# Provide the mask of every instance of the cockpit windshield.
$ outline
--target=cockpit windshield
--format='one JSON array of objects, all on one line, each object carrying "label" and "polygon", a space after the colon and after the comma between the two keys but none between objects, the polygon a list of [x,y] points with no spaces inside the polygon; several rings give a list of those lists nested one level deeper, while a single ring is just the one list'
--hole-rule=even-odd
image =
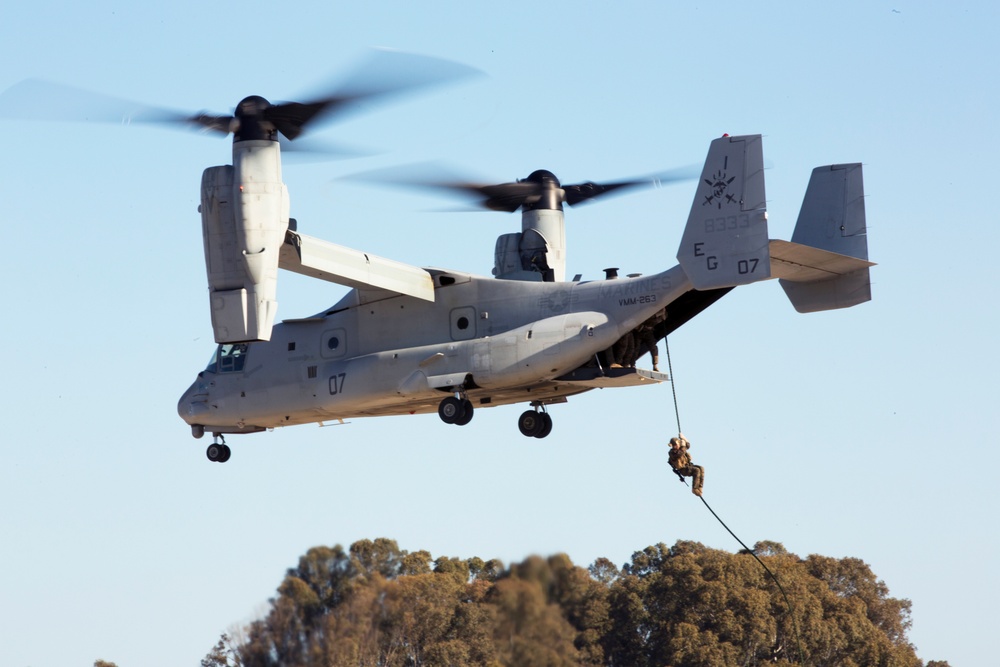
[{"label": "cockpit windshield", "polygon": [[215,373],[219,373],[242,372],[244,368],[249,346],[249,343],[237,343],[235,344],[223,344],[218,347],[216,352],[206,370]]}]

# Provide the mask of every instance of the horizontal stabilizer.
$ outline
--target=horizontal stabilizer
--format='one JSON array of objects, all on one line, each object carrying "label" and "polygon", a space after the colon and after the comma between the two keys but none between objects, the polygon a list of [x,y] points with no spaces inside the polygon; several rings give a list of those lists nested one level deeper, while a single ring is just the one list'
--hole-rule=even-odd
[{"label": "horizontal stabilizer", "polygon": [[279,268],[334,283],[360,289],[377,288],[434,302],[434,286],[432,277],[426,270],[334,244],[288,230],[279,255]]},{"label": "horizontal stabilizer", "polygon": [[873,262],[824,250],[818,248],[785,241],[772,239],[770,243],[771,269],[772,277],[794,282],[814,282],[833,278],[876,265]]}]

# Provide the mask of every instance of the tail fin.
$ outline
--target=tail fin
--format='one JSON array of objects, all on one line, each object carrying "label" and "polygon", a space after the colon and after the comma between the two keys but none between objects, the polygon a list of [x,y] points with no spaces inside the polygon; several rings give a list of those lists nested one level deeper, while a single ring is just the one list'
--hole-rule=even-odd
[{"label": "tail fin", "polygon": [[813,170],[791,242],[771,241],[772,270],[797,312],[811,312],[849,307],[871,300],[871,294],[868,256],[862,166],[856,163],[819,167]]},{"label": "tail fin", "polygon": [[704,290],[742,285],[770,278],[770,266],[761,135],[724,136],[711,143],[678,253],[677,258],[695,289]]}]

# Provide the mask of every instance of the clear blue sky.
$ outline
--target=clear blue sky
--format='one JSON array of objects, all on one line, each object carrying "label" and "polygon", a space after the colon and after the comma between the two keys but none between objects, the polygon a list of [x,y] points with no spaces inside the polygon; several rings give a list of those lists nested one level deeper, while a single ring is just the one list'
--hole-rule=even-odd
[{"label": "clear blue sky", "polygon": [[[520,228],[516,214],[438,212],[452,204],[426,195],[370,188],[339,177],[370,169],[439,158],[499,183],[546,167],[567,182],[620,178],[703,161],[710,140],[722,134],[763,133],[771,236],[789,238],[812,166],[840,162],[864,162],[874,301],[850,310],[799,316],[774,282],[740,288],[671,337],[682,424],[707,472],[706,498],[744,541],[776,540],[796,554],[861,557],[897,596],[913,600],[912,639],[921,657],[972,666],[994,660],[998,581],[996,386],[998,372],[996,251],[1000,242],[993,168],[1000,87],[996,76],[998,5],[992,2],[682,3],[654,2],[471,2],[229,3],[37,2],[6,6],[0,28],[0,90],[31,76],[179,109],[227,112],[246,94],[289,100],[355,64],[369,46],[385,46],[453,59],[483,70],[488,76],[380,108],[316,135],[383,152],[360,159],[284,166],[293,212],[303,232],[400,261],[490,274],[495,236]],[[729,550],[739,548],[695,498],[668,473],[665,441],[675,429],[670,386],[592,392],[552,409],[555,430],[545,441],[525,440],[515,428],[519,407],[481,410],[466,428],[446,427],[434,416],[362,420],[331,428],[305,426],[229,440],[234,456],[227,465],[211,465],[176,413],[176,400],[213,352],[197,207],[201,169],[230,161],[229,140],[161,129],[6,121],[0,166],[3,303],[0,492],[0,665],[62,667],[106,659],[125,667],[196,664],[222,633],[261,614],[285,572],[310,547],[384,536],[437,555],[513,559],[564,551],[583,566],[604,555],[620,565],[645,545],[686,539]],[[690,182],[568,211],[569,273],[596,279],[607,265],[646,274],[672,265],[694,190]],[[279,317],[308,316],[337,301],[344,289],[285,274],[279,287]]]}]

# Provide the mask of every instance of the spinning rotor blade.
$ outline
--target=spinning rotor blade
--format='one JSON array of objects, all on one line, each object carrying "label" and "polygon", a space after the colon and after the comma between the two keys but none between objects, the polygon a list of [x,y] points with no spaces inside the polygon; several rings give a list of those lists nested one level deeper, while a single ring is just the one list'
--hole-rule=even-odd
[{"label": "spinning rotor blade", "polygon": [[622,194],[626,189],[638,187],[657,187],[678,182],[697,179],[700,174],[700,167],[692,165],[632,179],[606,183],[602,184],[589,181],[581,184],[562,186],[565,193],[565,203],[571,206],[589,201],[598,197],[613,193]]},{"label": "spinning rotor blade", "polygon": [[0,94],[0,116],[42,120],[172,124],[187,126],[223,134],[234,134],[236,139],[274,139],[276,131],[291,141],[300,137],[306,128],[366,102],[453,81],[480,72],[474,68],[435,58],[386,50],[377,50],[356,68],[346,80],[305,102],[284,102],[272,104],[260,96],[251,96],[242,100],[232,115],[194,114],[146,105],[69,86],[33,79],[22,81]]},{"label": "spinning rotor blade", "polygon": [[612,193],[621,194],[627,189],[645,186],[658,187],[675,182],[698,179],[701,167],[693,166],[674,169],[636,178],[605,183],[586,182],[572,185],[562,185],[554,174],[545,170],[537,170],[525,179],[513,182],[491,185],[466,181],[454,176],[439,165],[425,165],[376,171],[352,177],[378,183],[444,190],[472,199],[479,209],[513,212],[522,207],[526,210],[537,209],[559,209],[564,204],[574,206]]},{"label": "spinning rotor blade", "polygon": [[432,86],[448,83],[480,72],[473,68],[449,61],[431,57],[381,49],[376,51],[357,67],[347,79],[333,86],[310,102],[284,102],[270,105],[264,111],[264,118],[274,124],[278,131],[288,139],[293,140],[300,136],[305,126],[332,119],[336,115],[342,115],[364,103],[373,103],[389,97]]},{"label": "spinning rotor blade", "polygon": [[671,183],[676,183],[680,181],[689,181],[698,178],[698,172],[696,167],[684,167],[679,169],[674,169],[627,180],[608,183],[596,183],[589,181],[575,185],[564,185],[563,189],[566,193],[566,203],[572,206],[586,202],[611,193],[622,194],[629,188],[648,187],[658,188]]},{"label": "spinning rotor blade", "polygon": [[525,181],[507,183],[494,185],[482,185],[467,183],[442,184],[442,187],[463,191],[480,199],[477,204],[480,208],[497,211],[508,212],[513,212],[522,206],[536,203],[541,197],[542,189],[538,184]]},{"label": "spinning rotor blade", "polygon": [[[220,117],[204,116],[194,116],[179,111],[147,105],[66,85],[35,79],[27,79],[12,86],[0,95],[0,116],[33,120],[60,121],[110,122],[123,124],[140,123],[171,124],[191,124],[228,133],[228,129],[222,130]],[[224,123],[228,126],[229,120],[227,116]]]}]

